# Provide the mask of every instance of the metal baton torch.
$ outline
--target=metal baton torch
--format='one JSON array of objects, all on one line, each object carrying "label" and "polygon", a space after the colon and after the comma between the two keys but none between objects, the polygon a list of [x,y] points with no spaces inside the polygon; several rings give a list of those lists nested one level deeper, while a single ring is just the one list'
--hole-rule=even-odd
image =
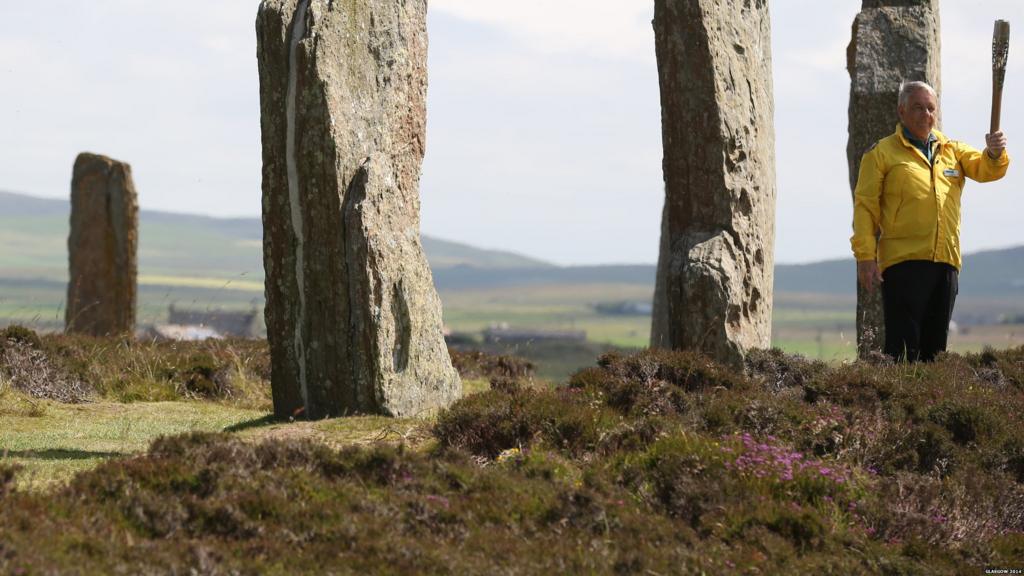
[{"label": "metal baton torch", "polygon": [[1008,21],[996,20],[994,27],[992,51],[993,51],[993,88],[990,133],[998,132],[1000,126],[1001,106],[1005,75],[1008,58],[1010,27]]}]

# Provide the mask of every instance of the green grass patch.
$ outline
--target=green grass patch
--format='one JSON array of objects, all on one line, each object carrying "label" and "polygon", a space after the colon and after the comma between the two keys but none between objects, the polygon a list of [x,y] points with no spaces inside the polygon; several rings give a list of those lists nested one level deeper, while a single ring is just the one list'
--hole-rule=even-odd
[{"label": "green grass patch", "polygon": [[[134,456],[144,451],[155,438],[185,433],[226,431],[245,439],[312,439],[334,446],[384,444],[429,445],[428,420],[400,420],[369,416],[314,422],[276,422],[270,416],[269,353],[266,342],[241,340],[192,343],[154,343],[120,339],[36,334],[19,326],[0,330],[0,455],[5,463],[21,467],[16,486],[21,489],[39,490],[67,483],[75,473],[91,469],[109,458]],[[533,366],[517,358],[452,353],[457,366],[465,373],[464,390],[469,394],[490,389],[490,377],[530,378]],[[78,404],[59,403],[51,398],[70,399]]]},{"label": "green grass patch", "polygon": [[38,489],[67,483],[75,473],[92,468],[108,458],[127,456],[142,452],[158,437],[200,431],[215,432],[240,423],[266,416],[265,412],[231,407],[207,402],[111,403],[107,402],[71,405],[42,400],[30,400],[21,395],[9,392],[0,396],[0,452],[4,462],[20,465],[24,470],[18,475],[19,489]]}]

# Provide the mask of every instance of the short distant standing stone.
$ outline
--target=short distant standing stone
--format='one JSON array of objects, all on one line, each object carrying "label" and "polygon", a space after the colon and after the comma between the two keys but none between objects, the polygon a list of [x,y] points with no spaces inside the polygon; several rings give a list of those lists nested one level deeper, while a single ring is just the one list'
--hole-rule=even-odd
[{"label": "short distant standing stone", "polygon": [[259,7],[257,26],[262,118],[264,251],[266,275],[266,318],[272,358],[272,380],[275,414],[285,417],[301,411],[313,418],[359,413],[411,416],[445,406],[461,395],[461,381],[450,360],[443,337],[440,303],[420,243],[418,185],[425,144],[427,59],[426,0],[357,0],[264,0]]},{"label": "short distant standing stone", "polygon": [[135,325],[136,305],[138,222],[137,196],[129,165],[104,156],[85,153],[78,155],[74,166],[71,195],[70,235],[68,241],[70,268],[65,324],[68,332],[101,336],[132,333]]},{"label": "short distant standing stone", "polygon": [[769,347],[772,303],[775,184],[773,112],[769,14],[766,0],[655,0],[654,26],[661,92],[664,159],[663,166],[666,191],[652,327],[652,347],[701,350],[722,361],[738,365],[748,349]]},{"label": "short distant standing stone", "polygon": [[[939,0],[863,0],[861,12],[855,17],[851,41],[847,50],[847,66],[851,81],[849,108],[849,137],[847,151],[851,191],[855,189],[863,154],[878,140],[891,134],[898,120],[896,111],[899,87],[903,80],[918,80],[927,82],[940,91],[940,43]],[[881,292],[867,290],[858,285],[857,335],[859,356],[863,357],[873,351],[881,351],[884,344],[884,321],[882,309]]]}]

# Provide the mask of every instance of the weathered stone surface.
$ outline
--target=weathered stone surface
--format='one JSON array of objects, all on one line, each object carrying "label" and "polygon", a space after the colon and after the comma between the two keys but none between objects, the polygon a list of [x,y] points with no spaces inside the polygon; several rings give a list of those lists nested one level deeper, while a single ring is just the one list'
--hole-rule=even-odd
[{"label": "weathered stone surface", "polygon": [[425,0],[395,2],[388,0],[264,0],[259,7],[257,26],[262,115],[264,252],[266,276],[266,317],[272,357],[272,379],[275,413],[284,417],[302,409],[312,418],[358,413],[380,413],[405,417],[445,406],[461,395],[461,382],[450,361],[443,338],[440,304],[420,242],[418,185],[425,144],[427,35]]},{"label": "weathered stone surface", "polygon": [[738,364],[748,349],[769,347],[772,304],[775,184],[773,110],[769,14],[766,0],[656,0],[654,24],[661,93],[664,158],[663,167],[666,191],[652,328],[652,347],[700,349],[721,360]]},{"label": "weathered stone surface", "polygon": [[[851,191],[855,190],[862,156],[878,140],[891,134],[898,120],[897,109],[899,88],[902,81],[925,81],[940,92],[940,41],[939,0],[863,0],[861,11],[854,20],[851,41],[847,50],[847,67],[851,80],[849,111],[849,136],[847,150]],[[867,290],[858,284],[857,332],[858,336],[858,351],[861,357],[883,349],[885,336],[881,292]]]},{"label": "weathered stone surface", "polygon": [[70,272],[65,321],[67,331],[100,336],[118,334],[131,334],[134,330],[136,310],[138,224],[137,196],[129,165],[104,156],[82,153],[75,160],[71,189],[70,235],[68,240]]}]

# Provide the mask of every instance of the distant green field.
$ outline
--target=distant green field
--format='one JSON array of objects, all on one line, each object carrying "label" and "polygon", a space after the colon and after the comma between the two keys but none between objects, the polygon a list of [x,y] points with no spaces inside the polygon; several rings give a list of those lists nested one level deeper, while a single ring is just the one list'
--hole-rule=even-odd
[{"label": "distant green field", "polygon": [[[651,321],[648,315],[609,315],[596,312],[595,303],[650,302],[653,294],[653,266],[645,272],[614,267],[558,268],[537,260],[425,237],[422,241],[442,298],[444,323],[450,331],[478,338],[481,331],[495,324],[530,330],[586,331],[585,345],[550,345],[531,342],[513,351],[543,362],[543,373],[557,378],[582,365],[592,363],[594,356],[607,347],[638,348],[648,345]],[[199,310],[244,310],[263,306],[262,222],[257,218],[223,220],[197,216],[143,211],[140,215],[138,321],[141,326],[166,321],[169,306]],[[63,327],[67,256],[68,207],[65,202],[0,193],[0,324],[21,323],[56,331]],[[805,288],[826,275],[834,283],[851,274],[846,262],[813,266],[782,266],[777,269],[773,316],[773,345],[789,352],[832,361],[854,358],[855,296],[839,292],[792,292],[778,286]],[[991,324],[1002,315],[1024,314],[1024,300],[1006,289],[999,293],[959,298],[957,312],[976,323]],[[986,346],[1004,347],[1021,344],[1021,327],[995,325],[975,327],[951,336],[951,346],[958,350],[976,350]],[[1006,284],[1019,274],[1018,258],[1024,251],[1011,250],[972,257],[972,269],[990,270],[974,281],[977,286],[989,286],[988,275]]]},{"label": "distant green field", "polygon": [[[543,368],[548,377],[560,377],[593,360],[594,352],[602,347],[641,348],[649,343],[650,317],[645,315],[625,316],[599,314],[592,305],[599,302],[642,301],[650,298],[650,287],[626,284],[588,284],[505,288],[484,290],[440,292],[445,324],[450,331],[479,337],[481,330],[499,324],[521,329],[586,331],[588,342],[596,346],[563,351],[574,359],[559,363],[539,344],[531,344],[520,353],[560,365],[558,369]],[[792,298],[782,293],[773,313],[773,346],[811,358],[833,361],[850,360],[856,355],[854,312],[850,299],[825,296]],[[163,278],[156,275],[143,275],[139,290],[138,321],[142,325],[166,321],[169,306],[206,310],[244,310],[262,306],[263,297],[259,282],[245,278],[234,279],[185,277]],[[58,331],[63,323],[64,288],[60,282],[24,282],[20,284],[0,284],[0,324],[21,323]],[[970,326],[950,337],[950,348],[959,351],[976,351],[988,346],[1003,348],[1024,344],[1024,328],[1019,325]],[[974,303],[967,301],[957,306],[969,313],[972,309],[992,305],[986,301]]]},{"label": "distant green field", "polygon": [[651,287],[631,284],[587,284],[577,285],[522,287],[467,291],[442,291],[440,295],[444,306],[445,326],[453,332],[476,333],[495,324],[507,324],[513,328],[544,330],[571,330],[586,331],[588,341],[621,347],[634,348],[646,346],[649,340],[650,328],[650,316],[628,316],[604,315],[595,311],[593,304],[601,302],[628,301],[648,301],[651,297]]}]

